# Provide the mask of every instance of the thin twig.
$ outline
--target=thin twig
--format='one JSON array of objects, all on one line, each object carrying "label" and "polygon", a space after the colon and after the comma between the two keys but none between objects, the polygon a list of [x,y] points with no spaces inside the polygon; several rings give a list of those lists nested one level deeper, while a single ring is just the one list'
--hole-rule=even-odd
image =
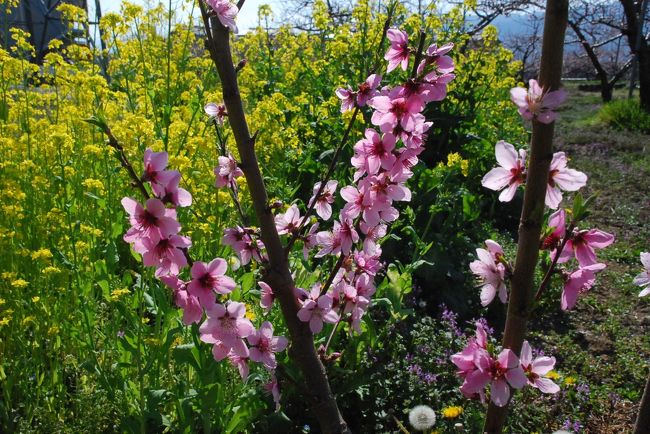
[{"label": "thin twig", "polygon": [[322,295],[326,294],[338,272],[347,257],[346,255],[341,254],[335,265],[331,271],[329,275],[328,279],[322,288],[320,294]]},{"label": "thin twig", "polygon": [[424,30],[420,30],[419,41],[411,74],[411,79],[415,79],[417,75],[418,66],[423,56],[423,53],[426,37]]},{"label": "thin twig", "polygon": [[[147,200],[151,198],[151,196],[147,190],[141,178],[137,174],[126,156],[123,147],[115,137],[109,127],[105,125],[100,127],[108,139],[108,144],[117,151],[117,157],[121,164],[126,170],[131,178],[133,183]],[[190,267],[192,266],[194,262],[189,253],[187,248],[181,248],[180,250],[182,251]]]},{"label": "thin twig", "polygon": [[[238,195],[236,188],[236,181],[233,179],[228,189],[231,197],[234,203],[240,217],[242,221],[243,226],[246,227],[248,226],[247,219],[243,211]],[[221,153],[223,155],[227,157],[229,155],[227,149],[226,141],[220,131],[218,123],[216,119],[214,119],[213,122],[217,136]]]},{"label": "thin twig", "polygon": [[535,300],[539,300],[550,282],[550,279],[554,271],[560,257],[567,243],[571,239],[571,235],[575,226],[572,222],[566,232],[566,234],[551,263],[536,293]]},{"label": "thin twig", "polygon": [[308,222],[314,210],[320,196],[323,192],[328,181],[333,173],[337,163],[339,155],[349,136],[359,111],[359,107],[355,107],[345,132],[335,151],[327,171],[320,181],[319,189],[310,203],[309,207],[298,228],[289,241],[285,250],[287,254],[291,251],[292,246],[302,233]]},{"label": "thin twig", "polygon": [[108,140],[108,144],[117,151],[117,156],[122,166],[126,169],[134,184],[140,191],[147,200],[151,197],[140,177],[138,176],[133,167],[128,160],[122,146],[112,133],[112,132],[108,126],[103,126],[102,129]]},{"label": "thin twig", "polygon": [[[288,255],[296,240],[301,237],[310,217],[314,211],[316,203],[319,197],[323,192],[326,184],[329,180],[336,166],[339,155],[349,136],[354,123],[359,112],[359,107],[355,106],[352,116],[347,126],[345,133],[336,149],[326,173],[321,179],[319,188],[317,192],[314,196],[314,200],[309,204],[308,209],[299,227],[289,240],[285,249],[286,254]],[[381,63],[381,54],[386,37],[396,5],[395,1],[389,7],[387,12],[388,14],[383,27],[382,34],[377,51],[377,58],[376,62],[370,70],[368,75],[374,73],[379,67]]]}]

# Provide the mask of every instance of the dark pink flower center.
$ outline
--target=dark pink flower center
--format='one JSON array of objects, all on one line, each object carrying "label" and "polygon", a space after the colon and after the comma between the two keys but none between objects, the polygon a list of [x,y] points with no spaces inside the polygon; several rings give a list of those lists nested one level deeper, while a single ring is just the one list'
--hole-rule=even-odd
[{"label": "dark pink flower center", "polygon": [[507,367],[502,367],[499,363],[495,363],[491,366],[490,370],[490,374],[493,380],[497,380],[505,376],[506,372],[508,371]]},{"label": "dark pink flower center", "polygon": [[142,223],[144,227],[153,227],[157,226],[158,220],[158,218],[154,215],[149,212],[149,211],[145,210],[143,215],[142,218]]},{"label": "dark pink flower center", "polygon": [[221,324],[222,329],[228,334],[232,335],[236,335],[236,331],[237,319],[232,317],[227,314],[223,317],[222,317],[220,322]]},{"label": "dark pink flower center", "polygon": [[263,353],[267,353],[271,352],[270,349],[270,341],[265,337],[260,337],[257,347],[259,351]]},{"label": "dark pink flower center", "polygon": [[394,100],[391,108],[390,111],[392,113],[399,119],[400,119],[409,112],[406,105],[406,101],[403,99],[396,99],[398,100]]},{"label": "dark pink flower center", "polygon": [[209,273],[205,273],[202,277],[198,279],[202,286],[206,288],[214,288],[216,285],[217,280]]}]

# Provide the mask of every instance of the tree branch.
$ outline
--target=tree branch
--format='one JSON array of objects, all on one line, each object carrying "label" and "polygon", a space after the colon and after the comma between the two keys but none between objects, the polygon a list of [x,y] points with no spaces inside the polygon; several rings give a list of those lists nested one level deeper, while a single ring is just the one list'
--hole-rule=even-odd
[{"label": "tree branch", "polygon": [[[539,254],[539,243],[545,204],[545,198],[550,164],[553,152],[554,122],[545,125],[533,118],[533,132],[531,142],[531,152],[522,212],[520,220],[517,255],[513,274],[504,335],[502,342],[504,348],[509,348],[519,355],[526,332],[534,288],[534,276]],[[552,91],[560,88],[561,80],[564,41],[568,15],[568,0],[547,0],[542,47],[542,55],[538,82],[544,90]],[[490,434],[502,433],[508,406],[499,407],[490,402],[483,432]]]},{"label": "tree branch", "polygon": [[254,140],[251,136],[243,108],[231,52],[229,31],[216,20],[208,17],[203,5],[201,11],[208,36],[206,44],[221,80],[224,102],[228,111],[229,121],[241,160],[241,166],[248,184],[253,206],[260,226],[261,236],[269,255],[269,265],[266,271],[265,280],[273,289],[277,296],[291,339],[290,357],[300,368],[308,390],[312,393],[309,398],[312,410],[318,421],[321,429],[325,433],[348,433],[349,429],[342,417],[333,394],[330,388],[326,372],[314,348],[313,336],[307,323],[300,321],[297,316],[299,305],[294,294],[295,286],[281,241],[276,229],[272,211],[268,206],[268,197],[263,178],[261,174],[254,147]]}]

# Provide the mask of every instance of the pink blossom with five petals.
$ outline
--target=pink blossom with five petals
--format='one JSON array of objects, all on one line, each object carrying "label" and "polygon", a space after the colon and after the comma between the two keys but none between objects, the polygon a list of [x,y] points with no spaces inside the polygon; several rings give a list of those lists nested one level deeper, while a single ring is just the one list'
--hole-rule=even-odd
[{"label": "pink blossom with five petals", "polygon": [[549,92],[543,90],[535,79],[529,80],[529,89],[519,87],[511,89],[510,93],[512,101],[518,106],[518,110],[522,117],[529,120],[535,118],[541,123],[548,124],[552,122],[556,119],[557,115],[553,110],[557,108],[566,100],[567,94],[565,90],[561,89]]},{"label": "pink blossom with five petals", "polygon": [[495,152],[497,161],[500,167],[491,169],[483,178],[481,182],[484,187],[497,191],[504,189],[499,196],[499,200],[503,202],[507,202],[513,199],[519,185],[521,185],[525,182],[526,172],[526,150],[520,149],[518,154],[513,145],[504,141],[498,141],[495,147]]}]

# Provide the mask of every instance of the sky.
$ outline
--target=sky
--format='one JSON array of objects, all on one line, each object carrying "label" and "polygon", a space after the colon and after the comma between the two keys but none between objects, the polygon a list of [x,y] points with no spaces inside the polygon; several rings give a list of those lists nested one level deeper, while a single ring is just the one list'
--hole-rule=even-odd
[{"label": "sky", "polygon": [[[257,15],[258,7],[263,4],[269,4],[273,10],[276,17],[279,16],[281,0],[246,0],[244,5],[237,18],[237,24],[239,29],[239,33],[244,33],[250,29],[257,26]],[[122,0],[100,0],[103,14],[110,12],[119,12]],[[133,3],[145,6],[148,4],[153,5],[157,5],[159,1],[143,0],[129,0]],[[92,20],[95,15],[94,1],[88,1],[89,12],[89,16]],[[180,7],[182,0],[172,0],[172,6]],[[184,13],[185,18],[189,15],[189,10]],[[167,6],[169,2],[165,1],[163,5]],[[198,11],[196,11],[194,16],[198,16]]]}]

